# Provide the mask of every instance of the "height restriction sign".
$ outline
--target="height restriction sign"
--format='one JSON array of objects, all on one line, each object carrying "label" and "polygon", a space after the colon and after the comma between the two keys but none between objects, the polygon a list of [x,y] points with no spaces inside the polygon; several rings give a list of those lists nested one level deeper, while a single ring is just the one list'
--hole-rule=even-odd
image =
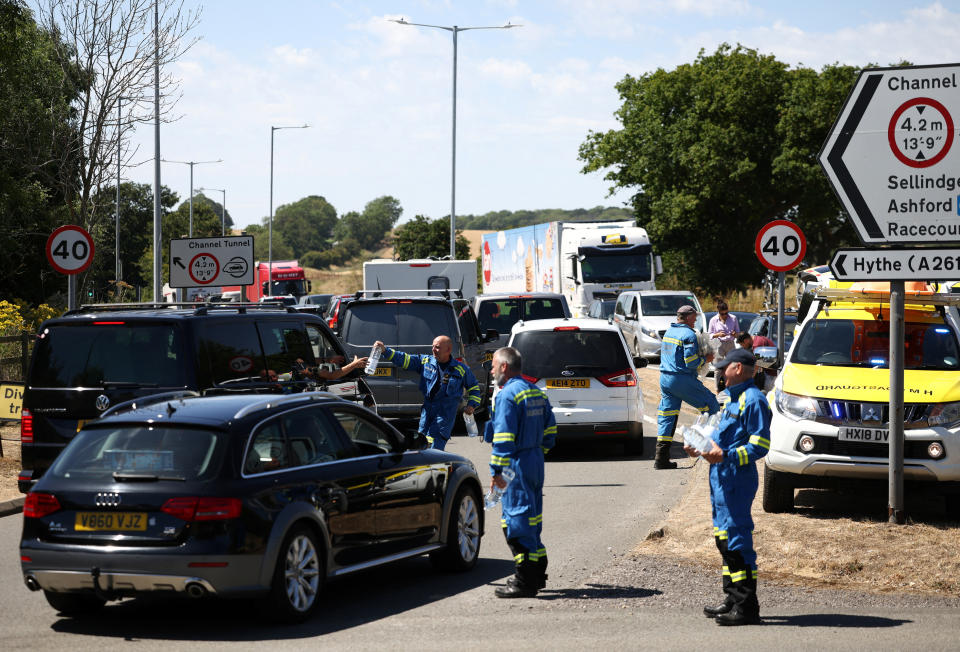
[{"label": "height restriction sign", "polygon": [[955,146],[956,133],[954,115],[960,112],[960,64],[865,69],[860,74],[819,155],[820,163],[864,244],[960,243],[960,147]]}]

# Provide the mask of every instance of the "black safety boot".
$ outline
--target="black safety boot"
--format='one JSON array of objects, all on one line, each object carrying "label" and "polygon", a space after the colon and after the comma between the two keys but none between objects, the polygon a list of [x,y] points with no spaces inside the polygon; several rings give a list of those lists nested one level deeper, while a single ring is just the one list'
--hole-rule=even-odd
[{"label": "black safety boot", "polygon": [[758,613],[748,613],[737,605],[731,608],[728,612],[720,614],[715,617],[716,622],[720,625],[729,626],[734,626],[754,624],[759,624],[761,620]]},{"label": "black safety boot", "polygon": [[654,468],[658,470],[669,469],[676,469],[678,465],[674,462],[670,461],[670,452],[671,442],[658,442],[656,448]]},{"label": "black safety boot", "polygon": [[729,601],[725,601],[721,603],[713,606],[708,605],[703,607],[703,612],[706,617],[714,618],[719,615],[727,613],[732,609],[733,603]]},{"label": "black safety boot", "polygon": [[522,585],[517,582],[515,577],[512,577],[507,580],[506,585],[495,589],[495,596],[499,598],[530,598],[535,597],[537,593],[537,589],[530,588]]}]

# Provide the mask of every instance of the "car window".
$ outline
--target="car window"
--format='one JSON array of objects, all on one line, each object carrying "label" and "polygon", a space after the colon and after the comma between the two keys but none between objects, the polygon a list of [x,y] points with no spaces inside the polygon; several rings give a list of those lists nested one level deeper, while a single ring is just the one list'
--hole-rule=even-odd
[{"label": "car window", "polygon": [[493,329],[502,334],[509,333],[512,327],[520,318],[520,310],[517,299],[502,299],[500,300],[486,300],[480,303],[477,313],[479,324],[482,331]]},{"label": "car window", "polygon": [[342,334],[343,341],[350,346],[365,349],[378,340],[383,342],[388,346],[401,349],[405,346],[418,345],[429,345],[439,335],[448,335],[456,340],[459,333],[450,304],[438,302],[420,302],[399,300],[389,302],[351,303]]},{"label": "car window", "polygon": [[291,373],[298,368],[297,360],[301,360],[308,366],[312,366],[316,363],[311,345],[306,331],[301,324],[287,322],[271,321],[257,324],[262,340],[266,362],[267,376],[269,380],[275,380],[284,374]]},{"label": "car window", "polygon": [[267,422],[258,428],[253,437],[246,453],[243,469],[245,474],[253,474],[289,468],[289,461],[284,436],[278,418]]},{"label": "car window", "polygon": [[640,298],[640,305],[642,314],[648,316],[675,316],[679,308],[684,305],[691,305],[695,307],[698,305],[695,299],[692,295],[681,295],[642,295]]},{"label": "car window", "polygon": [[306,331],[308,340],[315,359],[318,363],[327,362],[331,362],[335,358],[341,355],[334,344],[328,337],[325,331],[315,324],[306,324]]},{"label": "car window", "polygon": [[97,323],[78,325],[55,325],[46,329],[38,337],[31,375],[31,385],[38,387],[54,388],[69,387],[97,387],[107,383],[129,383],[151,387],[185,386],[187,369],[182,352],[180,330],[174,324],[118,321],[109,323]]},{"label": "car window", "polygon": [[522,356],[522,374],[534,377],[560,376],[563,371],[571,372],[575,376],[597,377],[629,368],[630,363],[618,332],[610,331],[552,331],[526,331],[518,333],[513,339],[512,346],[518,349]]},{"label": "car window", "polygon": [[564,312],[563,305],[559,299],[553,298],[528,298],[523,301],[522,319],[527,320],[531,320],[555,318],[562,318],[566,316]]},{"label": "car window", "polygon": [[238,320],[205,320],[196,322],[198,345],[198,352],[201,386],[214,386],[219,384],[259,380],[258,374],[265,368],[259,336],[253,321],[248,319]]},{"label": "car window", "polygon": [[398,445],[392,436],[381,427],[358,412],[352,410],[334,409],[331,412],[348,437],[356,446],[361,455],[388,453],[396,450]]},{"label": "car window", "polygon": [[289,448],[291,466],[295,467],[328,462],[349,457],[349,450],[342,442],[335,429],[322,410],[314,408],[293,411],[281,416],[280,419]]},{"label": "car window", "polygon": [[472,308],[468,304],[463,306],[458,316],[458,323],[461,335],[465,343],[473,343],[479,341],[480,337],[478,330],[476,319],[473,314]]},{"label": "car window", "polygon": [[166,478],[191,481],[208,479],[217,471],[226,441],[222,433],[190,427],[167,427],[120,426],[111,428],[96,428],[82,430],[59,456],[47,474],[62,478],[75,478],[110,483],[115,480],[115,475],[129,475],[136,474],[144,479],[154,476],[159,480]]},{"label": "car window", "polygon": [[623,295],[617,300],[615,310],[615,314],[621,315],[625,315],[624,305],[627,300],[627,295]]}]

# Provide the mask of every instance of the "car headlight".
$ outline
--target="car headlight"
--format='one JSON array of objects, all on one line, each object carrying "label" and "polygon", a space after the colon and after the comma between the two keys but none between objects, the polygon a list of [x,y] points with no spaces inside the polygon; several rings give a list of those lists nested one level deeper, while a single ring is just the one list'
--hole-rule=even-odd
[{"label": "car headlight", "polygon": [[654,328],[640,325],[640,330],[647,336],[652,338],[659,339],[658,333]]},{"label": "car headlight", "polygon": [[950,428],[960,424],[960,402],[945,403],[935,404],[932,408],[928,420],[929,426],[941,426],[946,428]]},{"label": "car headlight", "polygon": [[814,420],[817,415],[817,409],[815,401],[809,397],[795,395],[784,392],[779,389],[775,389],[775,395],[776,405],[780,412],[789,418],[796,421],[801,420]]}]

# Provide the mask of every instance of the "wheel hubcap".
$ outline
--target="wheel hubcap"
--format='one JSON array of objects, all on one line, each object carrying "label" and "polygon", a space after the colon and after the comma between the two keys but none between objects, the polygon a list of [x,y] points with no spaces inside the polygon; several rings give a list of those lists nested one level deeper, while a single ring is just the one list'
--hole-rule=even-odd
[{"label": "wheel hubcap", "polygon": [[466,494],[460,504],[458,518],[458,540],[460,555],[463,560],[467,562],[473,561],[478,553],[480,536],[479,515],[477,505],[472,494]]},{"label": "wheel hubcap", "polygon": [[319,586],[319,560],[315,546],[308,536],[300,534],[289,545],[285,559],[285,572],[286,594],[290,605],[296,610],[302,612],[308,610],[316,599]]}]

